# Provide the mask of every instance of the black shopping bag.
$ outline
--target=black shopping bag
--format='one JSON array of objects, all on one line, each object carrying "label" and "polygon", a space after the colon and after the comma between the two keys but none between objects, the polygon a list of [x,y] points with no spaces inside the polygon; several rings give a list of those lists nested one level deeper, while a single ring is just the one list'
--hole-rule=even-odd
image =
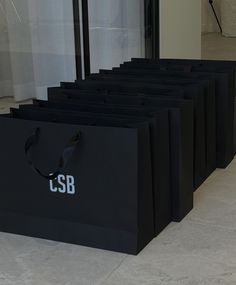
[{"label": "black shopping bag", "polygon": [[[171,102],[167,100],[149,99],[146,97],[137,101],[133,100],[133,105],[126,105],[126,101],[127,97],[121,96],[118,103],[119,96],[116,97],[116,104],[111,100],[103,104],[96,104],[90,99],[87,103],[74,100],[55,101],[51,102],[39,101],[34,102],[41,107],[59,108],[70,110],[76,110],[80,112],[88,112],[112,114],[116,116],[121,114],[125,114],[131,116],[141,116],[145,115],[150,117],[159,116],[156,126],[156,139],[152,142],[157,146],[152,156],[155,160],[153,176],[155,175],[156,180],[152,184],[157,185],[157,199],[156,203],[158,207],[157,216],[156,220],[158,221],[158,216],[164,217],[168,217],[168,203],[167,203],[169,184],[171,187],[172,213],[172,220],[179,222],[190,212],[193,206],[193,126],[193,108],[190,102],[183,101]],[[170,152],[170,161],[167,165],[167,154],[168,150],[166,148],[169,144],[166,143],[167,139],[167,132],[166,121],[163,117],[162,110],[168,110],[169,114]],[[171,175],[166,175],[169,169]],[[166,181],[170,178],[170,183]],[[161,227],[157,225],[157,229]],[[112,99],[115,97],[108,97]]]},{"label": "black shopping bag", "polygon": [[[130,82],[123,81],[118,78],[115,80],[94,80],[78,81],[75,83],[66,83],[64,82],[60,85],[69,93],[70,87],[72,92],[71,95],[76,95],[82,90],[88,90],[101,93],[101,90],[110,95],[116,95],[116,92],[127,92],[123,95],[131,94],[134,96],[138,96],[142,95],[151,96],[155,98],[164,98],[172,100],[175,99],[185,99],[194,102],[194,109],[195,113],[194,118],[194,164],[195,168],[194,185],[196,190],[203,182],[207,176],[206,146],[205,113],[205,101],[204,94],[198,93],[198,91],[190,87],[182,88],[177,86],[158,84],[149,82],[145,82],[134,80]],[[53,89],[49,89],[49,98],[52,98]],[[78,92],[75,92],[76,88]]]},{"label": "black shopping bag", "polygon": [[139,126],[123,126],[113,125],[105,126],[81,125],[77,122],[70,123],[69,115],[67,123],[56,123],[44,121],[44,116],[39,116],[36,121],[32,116],[15,115],[0,116],[0,124],[2,131],[1,150],[0,215],[0,230],[8,232],[72,243],[129,253],[136,254],[154,237],[152,184],[150,154],[149,127],[147,123],[139,124]]},{"label": "black shopping bag", "polygon": [[68,104],[73,105],[73,109],[84,108],[91,109],[91,104],[105,105],[110,104],[117,106],[121,108],[126,108],[130,114],[137,108],[141,108],[147,112],[153,112],[160,110],[167,109],[169,113],[170,143],[170,169],[171,177],[170,181],[172,197],[172,219],[177,222],[181,221],[193,208],[193,156],[193,107],[191,102],[187,101],[159,99],[145,96],[134,96],[104,95],[99,97],[103,98],[98,104],[97,99],[97,95],[86,94],[70,95],[63,94],[57,95],[54,89],[50,89],[50,101],[45,103],[46,105],[56,101],[56,99],[64,105]]},{"label": "black shopping bag", "polygon": [[150,125],[151,156],[152,170],[154,205],[154,214],[155,232],[157,236],[171,221],[171,205],[169,167],[169,137],[168,114],[167,110],[161,110],[150,113],[139,110],[139,111],[120,109],[114,106],[109,108],[103,108],[100,106],[81,107],[77,104],[68,104],[68,101],[62,104],[43,101],[34,101],[34,105],[20,105],[20,111],[25,111],[41,112],[47,113],[57,120],[63,120],[63,117],[69,113],[71,115],[73,114],[82,118],[105,120],[108,122],[116,120],[116,121],[130,123],[148,121]]},{"label": "black shopping bag", "polygon": [[[171,83],[176,82],[176,83],[187,82],[192,85],[198,85],[202,86],[205,98],[205,115],[206,145],[206,159],[207,177],[216,169],[216,89],[216,79],[209,74],[207,77],[202,73],[191,73],[176,71],[172,71],[166,70],[166,71],[147,68],[146,69],[144,63],[140,69],[140,63],[136,64],[134,61],[132,64],[127,64],[122,66],[118,68],[114,68],[111,70],[100,70],[100,74],[106,74],[120,75],[118,74],[135,76],[138,78],[141,76],[155,79],[159,82]],[[149,67],[149,64],[146,65]]]},{"label": "black shopping bag", "polygon": [[[206,106],[204,91],[203,85],[194,83],[187,80],[159,79],[155,77],[142,75],[122,74],[115,74],[93,74],[87,78],[87,84],[93,80],[99,82],[108,82],[113,83],[119,82],[122,84],[134,82],[138,85],[145,84],[149,84],[149,88],[153,87],[162,89],[166,88],[170,90],[175,90],[181,89],[184,93],[184,99],[191,100],[193,101],[194,105],[195,118],[194,122],[195,142],[195,160],[197,172],[195,176],[195,187],[197,188],[204,182],[208,175],[208,171],[207,169],[208,165],[207,156],[207,136],[206,132],[207,122],[207,112],[205,112]],[[166,94],[167,98],[177,97],[176,94]],[[183,99],[182,95],[180,95],[180,99]],[[81,81],[77,81],[78,84]],[[215,152],[214,158],[216,154]],[[154,95],[157,96],[158,94]]]},{"label": "black shopping bag", "polygon": [[[163,70],[174,70],[196,73],[210,74],[216,78],[216,107],[217,111],[216,115],[217,147],[217,167],[224,168],[232,161],[236,151],[236,124],[234,124],[236,113],[236,109],[234,109],[234,101],[236,94],[236,63],[232,61],[198,60],[163,59],[161,60],[137,59],[133,59],[131,64],[136,63],[143,63],[150,68],[159,68]],[[141,65],[139,65],[140,69]]]}]

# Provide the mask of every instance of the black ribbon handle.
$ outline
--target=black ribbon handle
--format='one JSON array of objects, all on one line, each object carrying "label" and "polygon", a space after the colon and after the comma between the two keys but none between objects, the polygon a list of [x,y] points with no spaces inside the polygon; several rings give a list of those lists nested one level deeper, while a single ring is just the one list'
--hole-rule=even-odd
[{"label": "black ribbon handle", "polygon": [[33,134],[26,140],[24,149],[25,149],[26,160],[34,171],[42,177],[48,180],[54,180],[63,170],[66,166],[72,156],[73,153],[80,140],[81,136],[81,133],[79,132],[72,137],[66,145],[61,156],[60,156],[57,169],[53,172],[49,174],[46,174],[34,165],[34,162],[32,156],[33,147],[37,145],[39,143],[40,135],[40,128],[36,128]]}]

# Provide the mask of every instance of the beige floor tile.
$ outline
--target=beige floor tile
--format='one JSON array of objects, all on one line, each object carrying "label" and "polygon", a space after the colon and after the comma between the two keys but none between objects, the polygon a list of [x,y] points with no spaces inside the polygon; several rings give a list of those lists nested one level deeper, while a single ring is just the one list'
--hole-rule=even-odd
[{"label": "beige floor tile", "polygon": [[0,114],[4,114],[9,113],[10,108],[19,108],[17,107],[21,104],[31,104],[32,102],[32,100],[29,100],[21,102],[15,102],[13,98],[9,97],[5,97],[7,98],[0,98]]},{"label": "beige floor tile", "polygon": [[158,237],[137,257],[128,257],[122,264],[109,278],[104,284],[108,285],[113,284],[145,284],[181,285],[202,284],[206,285],[225,284],[236,284],[236,247],[235,230],[226,230],[222,228],[194,222],[190,222],[186,220],[179,224],[173,224]]},{"label": "beige floor tile", "polygon": [[126,255],[83,247],[31,238],[1,233],[0,236],[0,285],[84,285],[101,284],[113,270],[115,270],[126,257]]}]

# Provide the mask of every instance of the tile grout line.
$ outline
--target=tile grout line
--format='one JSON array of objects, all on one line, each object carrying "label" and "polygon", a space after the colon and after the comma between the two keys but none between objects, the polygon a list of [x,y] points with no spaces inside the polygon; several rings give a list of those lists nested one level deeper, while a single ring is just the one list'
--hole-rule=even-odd
[{"label": "tile grout line", "polygon": [[130,255],[126,255],[113,270],[109,273],[107,275],[104,279],[105,280],[103,280],[99,283],[96,285],[101,285],[105,284],[105,283],[112,275],[115,271],[119,269],[124,262],[129,256]]}]

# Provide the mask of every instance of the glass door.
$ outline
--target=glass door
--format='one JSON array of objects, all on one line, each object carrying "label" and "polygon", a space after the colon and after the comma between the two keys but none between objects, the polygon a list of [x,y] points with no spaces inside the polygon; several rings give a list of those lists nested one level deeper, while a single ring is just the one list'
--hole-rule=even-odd
[{"label": "glass door", "polygon": [[[77,75],[83,73],[84,76],[97,72],[101,69],[110,69],[113,67],[118,66],[123,62],[129,60],[133,57],[143,57],[154,58],[159,56],[159,9],[158,0],[74,0],[76,8],[74,12],[76,21],[75,32],[77,28],[77,53]],[[83,66],[78,70],[80,65]],[[78,32],[81,32],[79,37]]]},{"label": "glass door", "polygon": [[90,59],[91,73],[98,72],[100,68],[109,69],[133,57],[145,57],[144,24],[144,5],[143,0],[88,0],[89,22]]}]

